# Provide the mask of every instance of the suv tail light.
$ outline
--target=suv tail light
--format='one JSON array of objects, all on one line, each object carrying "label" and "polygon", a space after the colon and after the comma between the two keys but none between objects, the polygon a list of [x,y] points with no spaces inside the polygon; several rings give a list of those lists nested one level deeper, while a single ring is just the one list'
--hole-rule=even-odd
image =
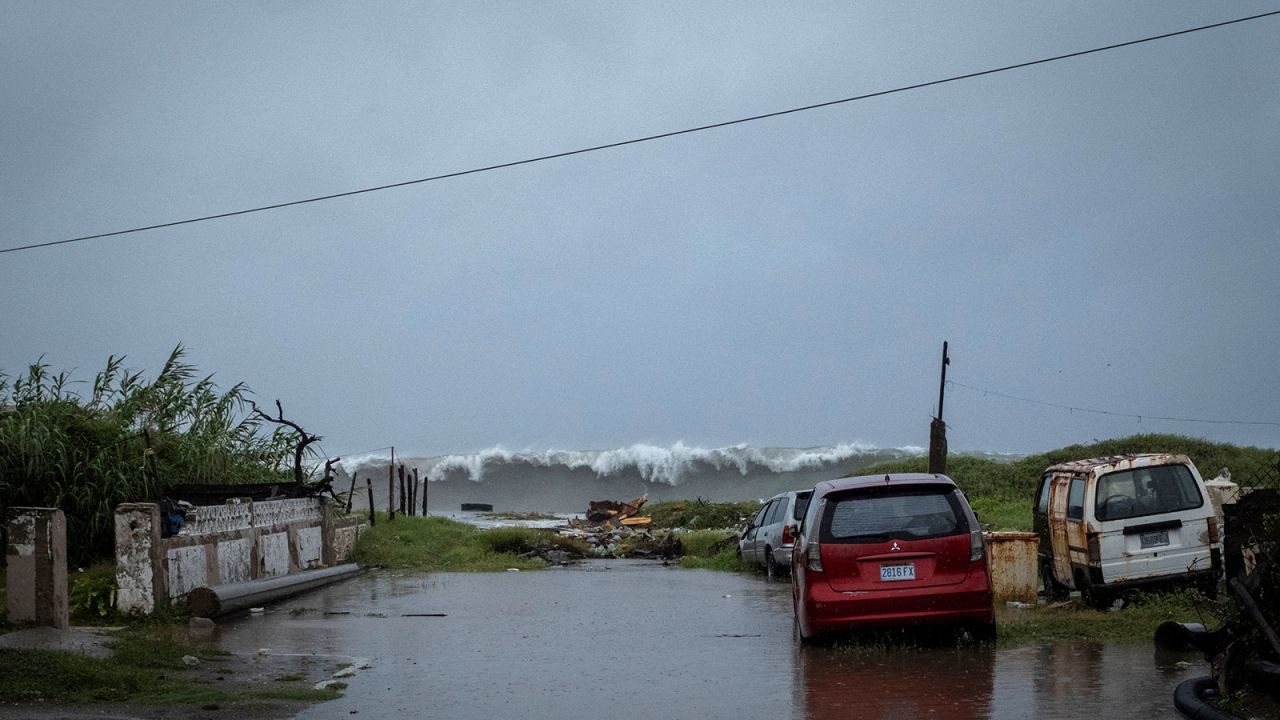
[{"label": "suv tail light", "polygon": [[795,539],[794,533],[795,529],[793,525],[787,524],[782,528],[782,544],[785,546],[793,546]]},{"label": "suv tail light", "polygon": [[808,544],[805,555],[806,563],[806,568],[811,571],[818,572],[824,572],[820,551],[820,545],[816,542]]},{"label": "suv tail light", "polygon": [[978,561],[984,557],[985,547],[981,529],[975,529],[970,532],[970,562]]},{"label": "suv tail light", "polygon": [[1219,533],[1218,521],[1216,517],[1209,517],[1207,520],[1209,545],[1218,543],[1220,538]]}]

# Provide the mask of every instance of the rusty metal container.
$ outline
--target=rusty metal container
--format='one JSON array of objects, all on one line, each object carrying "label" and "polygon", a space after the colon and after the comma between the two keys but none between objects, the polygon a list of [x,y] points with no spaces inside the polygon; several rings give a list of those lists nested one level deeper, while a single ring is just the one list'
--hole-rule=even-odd
[{"label": "rusty metal container", "polygon": [[985,534],[988,544],[994,599],[999,600],[1016,600],[1032,603],[1036,601],[1038,589],[1038,536],[1031,532],[999,531]]}]

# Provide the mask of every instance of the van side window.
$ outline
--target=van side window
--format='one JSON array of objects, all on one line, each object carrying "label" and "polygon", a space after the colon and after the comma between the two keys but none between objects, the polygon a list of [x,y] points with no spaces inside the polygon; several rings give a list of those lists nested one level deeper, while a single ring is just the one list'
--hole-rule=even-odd
[{"label": "van side window", "polygon": [[1036,508],[1038,513],[1042,515],[1047,515],[1049,506],[1049,500],[1051,481],[1051,475],[1047,474],[1042,477]]},{"label": "van side window", "polygon": [[1074,520],[1083,520],[1084,492],[1084,481],[1082,477],[1077,476],[1072,478],[1069,489],[1067,515],[1067,519]]}]

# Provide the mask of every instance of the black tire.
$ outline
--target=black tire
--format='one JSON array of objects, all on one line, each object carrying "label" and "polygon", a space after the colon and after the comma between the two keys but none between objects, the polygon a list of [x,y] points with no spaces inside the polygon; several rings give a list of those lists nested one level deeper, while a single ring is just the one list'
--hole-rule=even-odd
[{"label": "black tire", "polygon": [[1112,589],[1093,585],[1082,571],[1077,571],[1075,578],[1077,587],[1080,591],[1082,600],[1088,605],[1098,610],[1107,610],[1116,598],[1116,594]]},{"label": "black tire", "polygon": [[1061,601],[1068,598],[1070,591],[1068,587],[1060,583],[1054,578],[1052,565],[1051,561],[1042,561],[1040,569],[1045,594],[1051,601]]}]

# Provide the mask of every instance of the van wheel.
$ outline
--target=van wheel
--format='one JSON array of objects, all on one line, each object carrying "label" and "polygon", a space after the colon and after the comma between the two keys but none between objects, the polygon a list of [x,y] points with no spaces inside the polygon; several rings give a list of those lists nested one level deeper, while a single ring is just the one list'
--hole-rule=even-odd
[{"label": "van wheel", "polygon": [[766,575],[769,580],[775,579],[778,575],[778,566],[775,561],[771,547],[765,547],[766,565]]},{"label": "van wheel", "polygon": [[1070,593],[1070,589],[1066,586],[1056,580],[1053,575],[1052,563],[1048,561],[1041,562],[1040,571],[1045,594],[1051,601],[1061,601],[1067,599]]},{"label": "van wheel", "polygon": [[1109,608],[1115,598],[1114,593],[1109,589],[1096,586],[1092,584],[1083,572],[1077,572],[1075,578],[1077,587],[1080,591],[1082,600],[1088,605],[1099,610],[1105,610]]}]

